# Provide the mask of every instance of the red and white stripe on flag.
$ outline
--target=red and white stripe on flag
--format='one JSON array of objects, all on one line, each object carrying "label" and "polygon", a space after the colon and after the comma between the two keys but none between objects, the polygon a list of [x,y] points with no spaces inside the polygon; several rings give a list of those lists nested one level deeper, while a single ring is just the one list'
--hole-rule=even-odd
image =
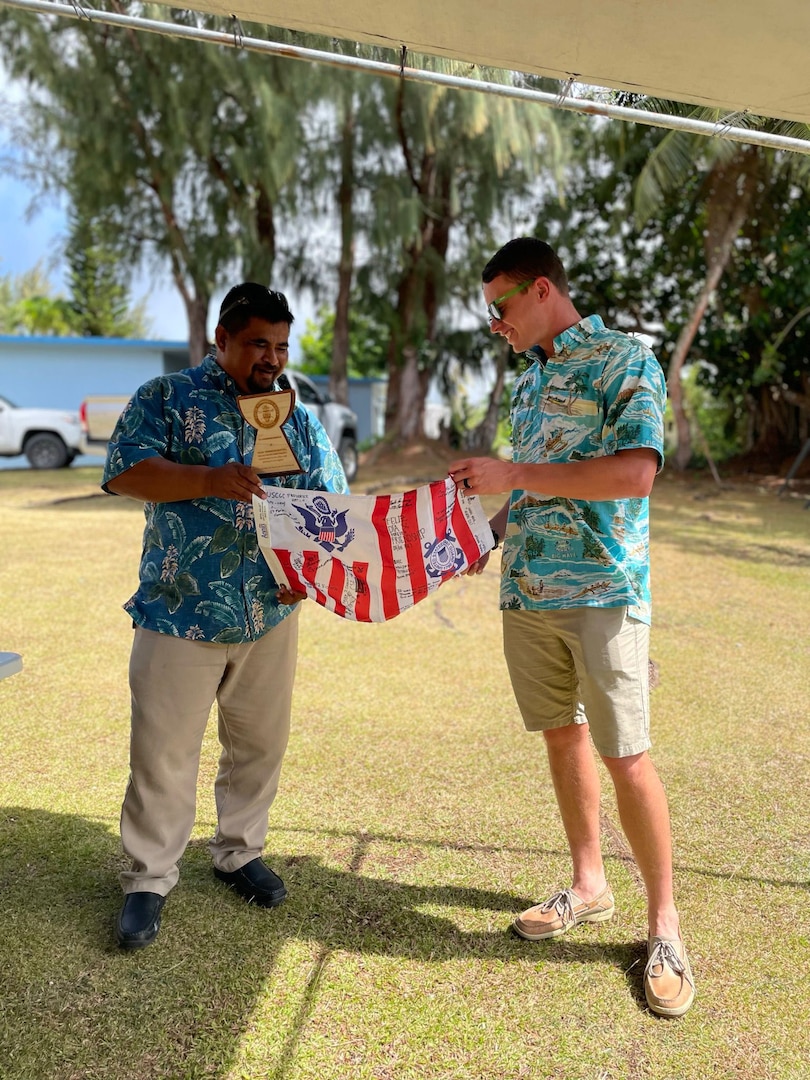
[{"label": "red and white stripe on flag", "polygon": [[403,493],[374,496],[357,496],[265,486],[266,499],[252,498],[259,547],[278,583],[305,594],[341,617],[362,622],[388,621],[426,597],[445,581],[461,573],[494,546],[488,520],[478,498],[458,494],[454,481],[450,477]]}]

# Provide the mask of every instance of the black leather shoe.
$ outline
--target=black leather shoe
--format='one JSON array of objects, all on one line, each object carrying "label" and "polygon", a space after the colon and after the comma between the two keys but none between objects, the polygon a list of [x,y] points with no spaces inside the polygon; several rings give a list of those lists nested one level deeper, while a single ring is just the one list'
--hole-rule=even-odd
[{"label": "black leather shoe", "polygon": [[257,857],[234,872],[227,872],[215,867],[214,875],[235,891],[247,901],[263,907],[274,907],[283,902],[287,895],[287,890],[282,880]]},{"label": "black leather shoe", "polygon": [[156,893],[140,891],[127,894],[117,922],[116,933],[119,946],[125,949],[136,949],[145,947],[153,942],[159,932],[162,908],[165,902],[165,897]]}]

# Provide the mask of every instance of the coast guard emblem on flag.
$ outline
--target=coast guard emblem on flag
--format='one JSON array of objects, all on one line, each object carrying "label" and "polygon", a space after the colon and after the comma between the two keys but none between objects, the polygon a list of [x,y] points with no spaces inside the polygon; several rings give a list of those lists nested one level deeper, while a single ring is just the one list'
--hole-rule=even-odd
[{"label": "coast guard emblem on flag", "polygon": [[424,558],[427,571],[432,577],[442,577],[449,572],[456,573],[464,563],[464,554],[458,546],[451,533],[446,538],[425,544]]},{"label": "coast guard emblem on flag", "polygon": [[492,533],[478,497],[459,495],[454,482],[449,478],[404,493],[374,496],[350,496],[265,485],[265,499],[253,498],[254,517],[259,547],[277,583],[303,593],[341,617],[362,622],[387,621],[426,597],[444,582],[461,573],[492,548]]}]

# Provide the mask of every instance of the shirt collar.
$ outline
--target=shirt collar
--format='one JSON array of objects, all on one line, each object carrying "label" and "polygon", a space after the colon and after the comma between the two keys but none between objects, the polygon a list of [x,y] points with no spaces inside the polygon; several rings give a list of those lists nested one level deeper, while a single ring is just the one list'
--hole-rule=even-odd
[{"label": "shirt collar", "polygon": [[213,352],[206,355],[203,360],[201,365],[207,377],[221,386],[224,391],[228,392],[235,397],[239,396],[241,393],[232,377],[220,366]]},{"label": "shirt collar", "polygon": [[555,356],[572,350],[582,344],[587,342],[594,333],[604,330],[604,324],[602,318],[598,315],[590,315],[582,319],[556,336],[553,341]]},{"label": "shirt collar", "polygon": [[547,360],[547,355],[544,350],[540,345],[536,345],[528,349],[524,354],[530,362],[537,362],[541,369],[545,367]]}]

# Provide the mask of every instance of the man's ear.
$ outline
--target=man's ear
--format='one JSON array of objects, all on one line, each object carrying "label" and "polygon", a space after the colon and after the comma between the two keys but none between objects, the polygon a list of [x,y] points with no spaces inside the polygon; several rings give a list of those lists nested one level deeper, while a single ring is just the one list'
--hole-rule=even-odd
[{"label": "man's ear", "polygon": [[218,349],[224,351],[228,338],[228,333],[224,327],[219,323],[215,329],[215,342]]},{"label": "man's ear", "polygon": [[536,278],[533,284],[533,289],[540,300],[544,300],[549,296],[551,289],[551,285],[550,280],[546,277],[541,276]]}]

